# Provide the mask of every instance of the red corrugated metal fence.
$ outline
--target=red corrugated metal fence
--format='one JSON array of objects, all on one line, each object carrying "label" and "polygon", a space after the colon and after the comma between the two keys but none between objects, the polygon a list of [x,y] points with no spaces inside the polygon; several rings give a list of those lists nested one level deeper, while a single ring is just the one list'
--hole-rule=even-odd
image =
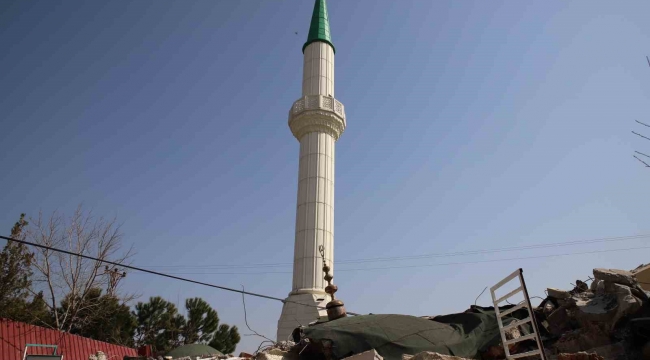
[{"label": "red corrugated metal fence", "polygon": [[[137,357],[137,351],[131,348],[115,345],[57,331],[41,327],[9,320],[5,319],[0,319],[0,360],[22,360],[23,354],[26,344],[35,344],[58,345],[58,354],[64,355],[64,360],[88,360],[89,356],[99,351],[104,352],[109,360],[121,360],[126,356]],[[46,349],[30,348],[29,354],[51,354],[51,350]]]}]

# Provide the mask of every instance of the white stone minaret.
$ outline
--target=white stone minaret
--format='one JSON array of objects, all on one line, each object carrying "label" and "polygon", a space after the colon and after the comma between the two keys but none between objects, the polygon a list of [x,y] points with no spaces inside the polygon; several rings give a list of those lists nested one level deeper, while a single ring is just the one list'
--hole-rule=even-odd
[{"label": "white stone minaret", "polygon": [[[333,275],[334,217],[334,189],[335,143],[346,128],[346,119],[343,105],[334,98],[334,61],[335,49],[331,41],[326,0],[316,0],[307,41],[303,47],[304,59],[303,68],[302,97],[295,102],[289,112],[289,126],[294,136],[300,143],[300,148],[293,273],[293,285],[284,305],[278,322],[277,341],[286,341],[295,328],[317,320],[322,316],[326,317],[325,305],[330,299],[324,290],[327,285],[322,269],[323,265],[319,251],[319,246],[324,245],[325,257]],[[316,306],[324,307],[320,311]]]}]

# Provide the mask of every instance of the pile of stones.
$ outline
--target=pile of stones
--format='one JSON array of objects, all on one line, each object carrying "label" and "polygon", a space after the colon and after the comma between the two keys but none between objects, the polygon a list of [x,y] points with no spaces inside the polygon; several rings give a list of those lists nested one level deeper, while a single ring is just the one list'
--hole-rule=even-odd
[{"label": "pile of stones", "polygon": [[542,325],[545,338],[546,354],[560,358],[567,358],[567,354],[583,352],[596,354],[605,359],[650,359],[643,356],[646,351],[650,356],[650,339],[645,324],[650,324],[650,294],[640,287],[633,273],[622,270],[597,268],[593,270],[593,279],[589,286],[584,281],[578,281],[574,289],[567,291],[554,288],[547,289],[547,297],[536,311],[536,317]]}]

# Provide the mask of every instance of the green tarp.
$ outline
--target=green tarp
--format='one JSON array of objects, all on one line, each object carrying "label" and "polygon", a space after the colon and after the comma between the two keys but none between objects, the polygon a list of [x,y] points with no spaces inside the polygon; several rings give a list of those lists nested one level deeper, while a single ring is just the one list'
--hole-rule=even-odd
[{"label": "green tarp", "polygon": [[221,352],[207,345],[203,344],[187,344],[189,345],[184,345],[170,351],[170,352],[165,355],[169,356],[173,359],[188,357],[192,358],[218,355],[223,355]]},{"label": "green tarp", "polygon": [[[303,333],[310,341],[322,344],[324,340],[331,340],[332,356],[339,359],[373,349],[387,360],[401,360],[404,353],[412,355],[425,351],[430,351],[468,358],[479,358],[479,352],[484,351],[490,346],[499,344],[500,336],[494,308],[485,308],[474,306],[467,312],[436,317],[431,320],[425,318],[403,315],[374,315],[352,316],[328,322],[313,325],[303,329]],[[504,326],[516,319],[522,319],[528,316],[527,309],[515,311],[513,317],[504,318]],[[500,308],[501,312],[513,306],[507,306]],[[531,330],[523,328],[523,332],[527,333]]]}]

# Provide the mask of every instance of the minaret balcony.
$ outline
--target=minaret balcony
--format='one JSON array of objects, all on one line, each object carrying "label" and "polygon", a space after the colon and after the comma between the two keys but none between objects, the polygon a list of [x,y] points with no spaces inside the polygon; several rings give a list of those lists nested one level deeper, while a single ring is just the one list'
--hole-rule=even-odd
[{"label": "minaret balcony", "polygon": [[332,135],[336,141],[345,130],[346,124],[345,110],[343,104],[331,96],[315,95],[308,95],[299,99],[293,104],[289,113],[289,126],[293,134],[298,140],[307,133],[312,132],[324,132]]}]

